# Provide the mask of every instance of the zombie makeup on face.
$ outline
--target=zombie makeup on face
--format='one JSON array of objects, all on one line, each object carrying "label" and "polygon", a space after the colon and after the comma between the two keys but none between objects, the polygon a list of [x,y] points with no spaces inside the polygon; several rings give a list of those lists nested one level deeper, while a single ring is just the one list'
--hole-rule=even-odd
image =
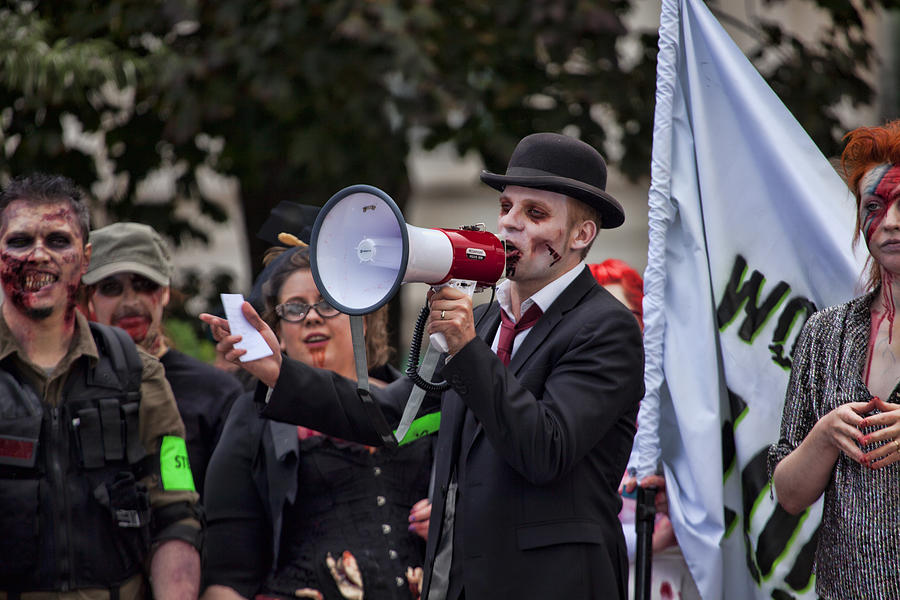
[{"label": "zombie makeup on face", "polygon": [[152,324],[152,317],[148,312],[135,307],[127,306],[115,312],[110,323],[125,330],[136,343],[142,343],[147,342],[148,335]]},{"label": "zombie makeup on face", "polygon": [[333,311],[331,307],[320,307],[323,299],[308,268],[301,268],[291,273],[283,282],[277,293],[276,301],[281,305],[292,303],[303,304],[309,307],[301,321],[279,318],[276,331],[283,351],[291,358],[321,368],[331,369],[345,376],[354,377],[355,367],[349,317]]},{"label": "zombie makeup on face", "polygon": [[122,272],[104,278],[91,287],[91,304],[95,319],[102,323],[117,326],[125,330],[135,342],[152,354],[159,354],[163,341],[161,333],[163,310],[168,301],[168,288],[136,273]]},{"label": "zombie makeup on face", "polygon": [[114,277],[108,277],[97,283],[96,291],[102,295],[111,298],[120,296],[124,293],[126,284],[130,286],[135,293],[152,294],[158,291],[161,287],[161,285],[140,275],[132,274],[129,280],[122,279]]},{"label": "zombie makeup on face", "polygon": [[516,281],[528,281],[530,286],[552,280],[559,264],[567,263],[569,253],[567,246],[569,241],[568,198],[559,193],[517,186],[508,186],[500,197],[500,213],[498,221],[498,232],[505,240],[506,245],[507,277]]},{"label": "zombie makeup on face", "polygon": [[35,202],[17,200],[10,203],[3,212],[0,230],[0,282],[7,297],[16,308],[29,318],[39,320],[48,318],[56,309],[63,308],[66,322],[74,322],[74,311],[80,279],[85,265],[85,252],[78,219],[68,202]]},{"label": "zombie makeup on face", "polygon": [[878,227],[883,221],[887,213],[900,196],[897,192],[900,188],[900,166],[885,164],[873,168],[864,176],[860,184],[861,194],[861,230],[868,245]]}]

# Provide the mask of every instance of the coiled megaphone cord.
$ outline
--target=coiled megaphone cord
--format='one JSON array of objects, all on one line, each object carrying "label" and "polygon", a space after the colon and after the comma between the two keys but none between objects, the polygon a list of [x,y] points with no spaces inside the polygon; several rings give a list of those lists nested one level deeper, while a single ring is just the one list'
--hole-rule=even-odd
[{"label": "coiled megaphone cord", "polygon": [[446,381],[430,382],[421,377],[418,371],[418,367],[422,340],[423,339],[424,329],[430,310],[427,304],[421,310],[416,322],[412,339],[410,345],[408,365],[406,372],[407,376],[414,382],[414,384],[429,393],[440,393],[450,388],[450,384]]},{"label": "coiled megaphone cord", "polygon": [[[447,381],[430,382],[421,377],[418,371],[418,367],[424,330],[430,310],[427,303],[421,310],[417,319],[414,329],[413,337],[411,341],[406,374],[414,383],[414,384],[427,392],[438,393],[445,391],[451,387]],[[491,296],[489,305],[493,302],[496,291],[496,286],[491,286]],[[479,325],[488,311],[484,311],[476,324],[476,329]]]}]

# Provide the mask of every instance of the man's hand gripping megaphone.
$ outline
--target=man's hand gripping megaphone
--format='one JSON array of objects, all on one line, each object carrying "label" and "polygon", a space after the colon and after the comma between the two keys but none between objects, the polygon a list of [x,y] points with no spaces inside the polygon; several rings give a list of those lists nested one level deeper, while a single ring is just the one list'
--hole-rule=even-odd
[{"label": "man's hand gripping megaphone", "polygon": [[472,296],[475,290],[475,282],[466,280],[452,280],[445,285],[432,287],[427,296],[430,309],[429,322],[426,330],[430,335],[431,343],[442,352],[446,352],[452,355],[456,353],[476,336],[473,313]]}]

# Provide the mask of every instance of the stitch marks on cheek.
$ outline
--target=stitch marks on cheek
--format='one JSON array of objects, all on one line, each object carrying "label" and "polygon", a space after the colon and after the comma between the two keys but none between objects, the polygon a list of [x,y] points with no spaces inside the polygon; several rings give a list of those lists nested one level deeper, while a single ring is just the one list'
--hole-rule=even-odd
[{"label": "stitch marks on cheek", "polygon": [[557,252],[549,243],[544,243],[549,253],[553,260],[549,265],[551,268],[557,264],[562,258]]}]

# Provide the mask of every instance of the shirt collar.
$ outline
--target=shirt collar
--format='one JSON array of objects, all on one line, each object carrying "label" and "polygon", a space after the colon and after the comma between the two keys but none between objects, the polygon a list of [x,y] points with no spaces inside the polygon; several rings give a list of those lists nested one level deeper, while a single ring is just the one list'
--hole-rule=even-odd
[{"label": "shirt collar", "polygon": [[[85,316],[75,308],[75,327],[73,337],[68,352],[52,372],[57,373],[62,369],[67,369],[75,359],[82,355],[86,355],[96,362],[99,356],[98,351]],[[0,360],[14,354],[24,363],[28,365],[37,372],[43,372],[28,360],[27,356],[10,329],[4,318],[0,317]]]},{"label": "shirt collar", "polygon": [[[533,304],[537,304],[544,313],[559,296],[580,274],[586,266],[584,261],[580,261],[576,266],[549,283],[531,296],[522,301],[519,314],[524,314]],[[497,286],[497,300],[503,310],[512,318],[513,312],[511,303],[510,290],[511,281],[507,278]]]}]

